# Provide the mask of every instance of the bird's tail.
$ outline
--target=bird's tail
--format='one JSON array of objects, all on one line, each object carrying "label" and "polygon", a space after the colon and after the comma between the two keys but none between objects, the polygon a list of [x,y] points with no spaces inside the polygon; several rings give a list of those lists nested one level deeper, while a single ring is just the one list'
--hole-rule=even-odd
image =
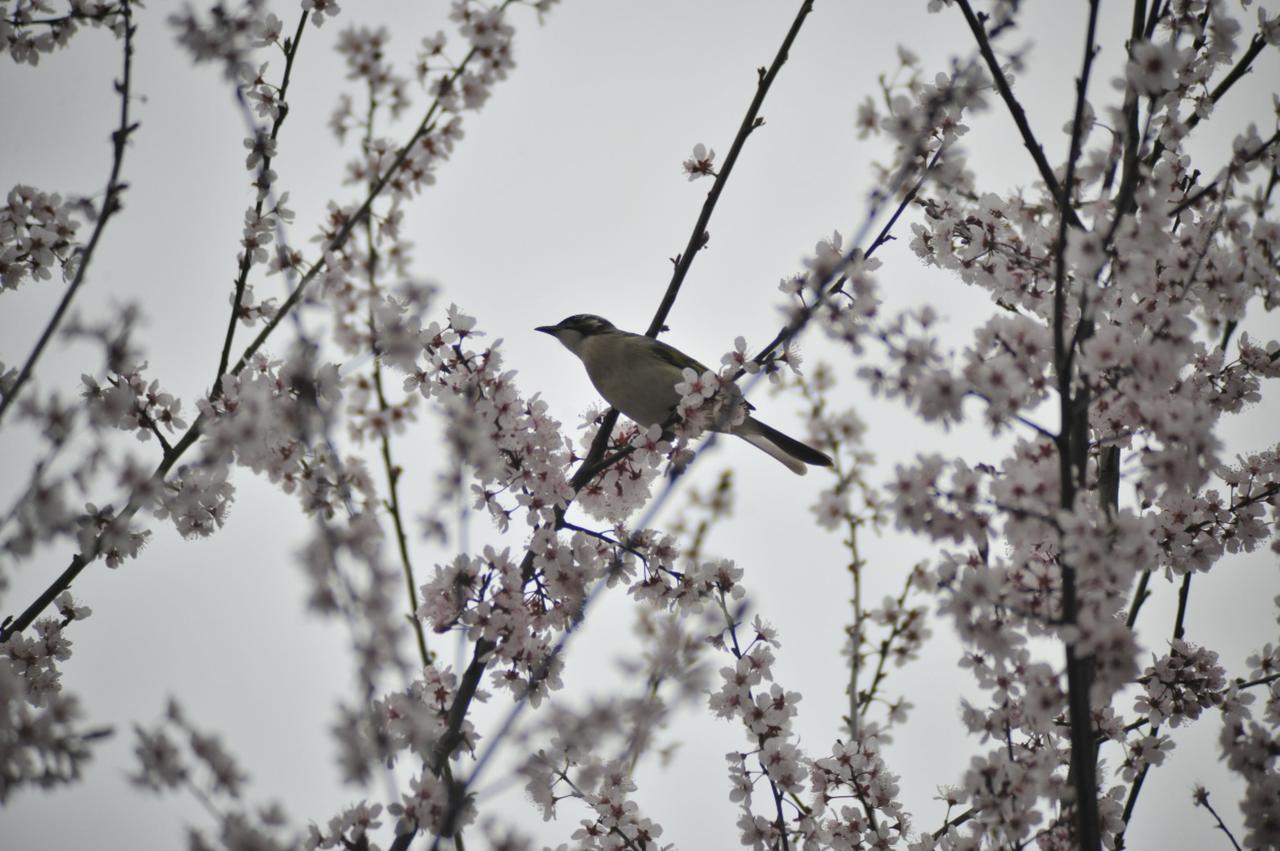
[{"label": "bird's tail", "polygon": [[807,471],[807,465],[830,466],[833,462],[827,455],[757,420],[753,417],[748,417],[743,423],[734,429],[733,433],[775,458],[797,474],[804,475]]}]

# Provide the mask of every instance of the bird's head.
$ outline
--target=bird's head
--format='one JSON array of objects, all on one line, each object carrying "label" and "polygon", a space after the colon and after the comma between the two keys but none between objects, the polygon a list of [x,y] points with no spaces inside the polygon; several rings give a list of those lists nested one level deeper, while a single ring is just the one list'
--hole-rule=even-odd
[{"label": "bird's head", "polygon": [[577,355],[583,341],[590,337],[605,333],[616,331],[615,326],[607,320],[599,316],[591,314],[577,314],[566,318],[555,325],[547,326],[539,326],[535,330],[552,335],[566,347]]}]

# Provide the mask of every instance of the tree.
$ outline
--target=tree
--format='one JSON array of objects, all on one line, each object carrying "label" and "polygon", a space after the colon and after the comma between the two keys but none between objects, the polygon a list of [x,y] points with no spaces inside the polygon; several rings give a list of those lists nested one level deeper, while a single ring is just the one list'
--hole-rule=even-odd
[{"label": "tree", "polygon": [[[348,21],[335,3],[307,0],[291,23],[257,2],[159,13],[123,2],[4,5],[7,52],[47,73],[93,24],[113,33],[119,63],[106,190],[86,200],[19,182],[10,192],[0,232],[4,298],[62,290],[8,311],[0,409],[9,479],[1,531],[13,618],[3,624],[0,796],[14,808],[80,780],[95,753],[128,740],[133,785],[202,801],[192,847],[523,847],[540,810],[551,846],[645,848],[688,843],[652,811],[651,781],[679,789],[681,819],[716,813],[709,844],[766,847],[1124,847],[1155,815],[1147,780],[1173,771],[1184,789],[1212,767],[1178,758],[1170,728],[1208,728],[1235,779],[1236,813],[1198,786],[1174,831],[1195,823],[1251,848],[1280,845],[1278,643],[1222,648],[1189,627],[1203,588],[1233,581],[1268,603],[1277,589],[1254,565],[1274,560],[1279,458],[1262,381],[1280,373],[1280,344],[1260,338],[1277,295],[1276,131],[1262,101],[1280,21],[1264,9],[1242,18],[1224,3],[1136,3],[1112,20],[1097,2],[1024,20],[1016,4],[929,3],[938,16],[914,31],[927,60],[903,47],[874,87],[832,97],[783,87],[805,57],[829,79],[845,57],[806,37],[846,44],[868,23],[803,2],[776,28],[728,144],[695,144],[682,169],[707,194],[660,290],[648,282],[617,300],[683,345],[701,323],[750,324],[768,343],[735,342],[715,370],[687,376],[670,428],[642,430],[594,407],[578,432],[555,417],[578,413],[529,381],[531,344],[495,335],[587,309],[582,281],[646,275],[557,258],[579,278],[570,294],[491,272],[520,240],[501,227],[437,286],[419,276],[450,254],[420,206],[497,218],[506,186],[446,187],[448,172],[473,144],[531,170],[535,132],[495,133],[484,123],[518,81],[512,39],[552,11],[538,45],[552,51],[563,10],[548,3],[452,4],[448,36]],[[182,538],[174,554],[232,536],[259,481],[276,489],[267,523],[225,562],[297,555],[308,609],[344,637],[351,673],[317,672],[341,698],[328,746],[356,803],[294,818],[249,789],[236,741],[214,732],[235,702],[133,706],[134,734],[104,727],[78,698],[71,639],[109,654],[122,645],[102,626],[109,594],[138,597],[145,583],[183,608],[201,606],[158,575],[94,598]],[[180,290],[161,322],[214,345],[174,347],[203,370],[184,393],[148,361],[165,343],[141,324],[172,295],[148,285],[143,306],[84,295],[157,252],[129,225],[132,197],[166,167],[146,139],[148,126],[137,47],[149,27],[184,49],[245,128],[250,201],[235,261],[216,277],[221,316],[193,305],[211,285]],[[693,270],[750,249],[737,224],[768,209],[773,230],[804,215],[734,195],[753,150],[835,115],[844,130],[878,143],[869,194],[811,181],[802,146],[751,161],[807,200],[859,210],[852,233],[824,238],[799,268],[779,269],[781,294],[760,294],[759,268],[738,272],[744,294],[697,295]],[[834,478],[799,480],[728,454],[737,470],[712,476],[703,428],[735,416],[731,381],[764,408],[802,407],[810,439],[835,458]],[[843,709],[808,734],[780,639],[830,587],[815,567],[837,565],[854,583],[843,651],[812,660],[815,677],[845,689]],[[328,69],[305,64],[314,40],[334,34],[347,80],[327,123],[351,157],[338,191],[288,161],[311,145],[315,106]],[[661,773],[667,747],[697,745],[690,709],[731,721],[735,743],[713,793],[688,780],[689,759]],[[626,675],[613,693],[595,694],[582,646],[620,614],[633,621],[638,641],[612,636]],[[761,595],[751,540],[780,538],[796,600]],[[247,616],[267,595],[256,582],[219,619],[259,645],[235,661],[252,665],[279,632]],[[945,766],[920,719],[935,702],[961,715],[965,761]],[[1017,150],[1026,178],[979,169],[990,138]],[[683,81],[695,116],[731,99],[708,76]],[[953,303],[895,293],[898,275],[965,290]],[[1069,73],[1047,67],[1058,96],[1015,80],[1057,51],[1072,57]],[[766,500],[813,502],[809,513],[732,516],[763,491]],[[187,170],[214,162],[227,143],[210,135],[193,153],[162,137]],[[627,198],[626,163],[595,161],[589,145],[580,159]],[[1270,636],[1268,619],[1240,599],[1234,632]],[[494,804],[492,784],[517,780],[533,809]],[[535,198],[554,220],[574,221],[572,191]],[[265,726],[286,724],[254,682],[251,715]],[[970,681],[962,694],[931,695],[958,661]],[[547,365],[587,391],[575,364],[542,349]],[[1063,38],[1033,51],[1024,41],[1053,25]],[[212,242],[222,222],[198,217],[198,241]],[[611,97],[606,30],[599,95]],[[681,136],[730,130],[670,122]],[[186,202],[187,217],[215,206],[207,194]],[[927,453],[894,434],[931,434]],[[150,643],[206,638],[164,631]],[[634,107],[628,132],[652,131]],[[894,552],[914,536],[920,560]],[[853,408],[890,420],[866,425]],[[920,805],[939,783],[943,803]]]}]

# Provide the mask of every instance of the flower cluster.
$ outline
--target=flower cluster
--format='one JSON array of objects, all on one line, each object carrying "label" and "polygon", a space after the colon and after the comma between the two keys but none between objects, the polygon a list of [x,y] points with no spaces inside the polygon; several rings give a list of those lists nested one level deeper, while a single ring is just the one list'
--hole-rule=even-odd
[{"label": "flower cluster", "polygon": [[76,219],[83,214],[83,203],[75,200],[65,200],[57,193],[51,194],[20,184],[10,190],[0,211],[0,292],[17,289],[28,279],[39,281],[51,279],[54,268],[59,268],[64,279],[70,279],[75,273],[78,246],[75,237],[80,224]]},{"label": "flower cluster", "polygon": [[1217,664],[1217,653],[1189,644],[1181,639],[1175,639],[1168,654],[1155,661],[1137,681],[1145,687],[1145,694],[1136,699],[1135,708],[1146,716],[1153,726],[1167,722],[1172,727],[1197,719],[1203,710],[1221,703],[1226,683],[1225,671]]},{"label": "flower cluster", "polygon": [[[792,724],[801,695],[784,689],[773,680],[774,648],[778,646],[775,632],[757,617],[752,624],[754,638],[744,646],[738,642],[736,624],[731,623],[715,640],[734,656],[734,664],[720,669],[720,688],[711,693],[709,707],[715,715],[741,723],[756,749],[747,753],[732,752],[727,755],[731,790],[730,797],[743,810],[738,822],[742,844],[759,848],[780,846],[784,831],[790,830],[780,809],[775,819],[756,815],[752,807],[752,793],[757,781],[763,781],[770,789],[775,802],[781,796],[796,796],[804,791],[807,772],[803,755],[794,742],[795,734]],[[756,768],[751,768],[747,760],[753,757]]]},{"label": "flower cluster", "polygon": [[[752,623],[754,638],[745,646],[738,641],[738,625],[732,622],[715,639],[716,644],[734,655],[735,665],[720,669],[721,687],[710,696],[710,707],[716,715],[741,722],[755,747],[751,752],[728,752],[730,799],[742,809],[738,822],[741,844],[758,849],[781,847],[793,843],[805,847],[889,847],[907,838],[910,824],[898,798],[898,778],[888,768],[880,752],[888,737],[876,724],[861,725],[850,742],[835,742],[829,757],[809,758],[800,750],[793,725],[801,695],[785,689],[773,679],[774,650],[778,645],[776,633],[757,616]],[[768,790],[772,805],[768,816],[755,812],[753,794],[760,783]],[[807,804],[800,801],[808,784]]]},{"label": "flower cluster", "polygon": [[1239,464],[1220,466],[1216,475],[1229,488],[1226,496],[1213,488],[1194,495],[1169,491],[1157,501],[1156,527],[1153,534],[1160,548],[1161,563],[1174,574],[1207,570],[1226,553],[1251,552],[1271,538],[1273,548],[1279,545],[1272,531],[1280,518],[1276,497],[1280,492],[1280,447],[1239,458]]},{"label": "flower cluster", "polygon": [[969,541],[981,550],[985,550],[992,518],[985,492],[984,472],[971,467],[958,458],[948,463],[940,454],[919,457],[915,466],[899,465],[888,491],[892,498],[889,508],[895,513],[899,527],[926,534],[936,540],[950,540],[957,545]]},{"label": "flower cluster", "polygon": [[556,700],[541,715],[534,740],[528,743],[529,755],[519,768],[529,795],[546,820],[556,817],[561,800],[574,799],[587,807],[591,818],[582,820],[573,837],[583,849],[626,847],[624,837],[655,837],[662,829],[642,815],[629,794],[637,790],[633,772],[629,767],[657,746],[656,738],[678,702],[696,703],[705,694],[707,669],[702,660],[707,644],[701,639],[703,623],[692,623],[676,614],[666,615],[643,609],[635,630],[647,649],[642,660],[623,659],[623,669],[639,687],[636,693],[613,693],[592,699],[582,708],[571,708]]},{"label": "flower cluster", "polygon": [[[619,524],[649,500],[653,483],[659,477],[662,461],[667,458],[675,460],[687,458],[687,449],[663,438],[662,427],[655,425],[644,429],[628,421],[616,427],[606,446],[606,457],[618,459],[583,486],[577,493],[575,501],[590,517]],[[589,411],[584,417],[585,425],[579,442],[585,457],[596,439],[605,415],[603,411]]]},{"label": "flower cluster", "polygon": [[[286,360],[274,360],[263,354],[256,355],[247,369],[238,375],[223,375],[217,393],[196,403],[205,424],[201,465],[210,468],[233,462],[278,483],[286,493],[297,493],[305,512],[332,516],[354,492],[372,499],[372,486],[360,462],[353,457],[340,461],[324,441],[326,416],[340,397],[341,380],[335,364],[318,365],[302,350]],[[188,499],[214,506],[231,498],[224,476],[211,473],[197,480],[186,477],[172,489],[175,494],[188,493]],[[217,493],[198,494],[211,488]],[[169,511],[177,518],[182,512]]]},{"label": "flower cluster", "polygon": [[677,422],[676,433],[677,437],[689,440],[706,430],[731,431],[746,419],[750,406],[742,399],[741,392],[733,380],[738,368],[731,355],[726,355],[724,369],[718,374],[711,370],[700,371],[687,367],[682,370],[682,381],[675,384],[675,392],[681,397],[676,407]]},{"label": "flower cluster", "polygon": [[82,375],[82,396],[93,425],[133,432],[139,440],[146,441],[153,435],[163,439],[163,432],[172,433],[186,428],[187,424],[181,415],[181,401],[170,394],[162,391],[156,379],[148,383],[142,375],[146,362],[109,375],[104,385],[89,375]]},{"label": "flower cluster", "polygon": [[620,763],[603,766],[598,773],[596,783],[590,788],[580,790],[580,797],[594,811],[595,817],[591,819],[582,819],[571,837],[582,851],[612,851],[625,848],[648,847],[662,835],[662,827],[644,817],[635,801],[629,799],[628,795],[637,789],[628,767]]},{"label": "flower cluster", "polygon": [[[452,738],[461,746],[452,753],[455,758],[472,750],[477,736],[469,720],[462,720],[460,726],[450,727],[449,711],[457,690],[457,677],[449,670],[427,665],[409,687],[375,700],[371,711],[344,710],[342,720],[333,728],[340,747],[340,763],[349,781],[365,783],[379,767],[406,758],[427,766],[438,765],[444,743]],[[387,813],[397,819],[396,833],[423,830],[442,832],[447,819],[456,830],[474,819],[474,810],[468,802],[452,800],[448,784],[429,769],[410,781],[409,790],[387,807]],[[349,843],[359,842],[366,832],[378,826],[382,806],[362,801],[330,820],[327,831],[311,826],[309,848],[346,847]],[[476,699],[487,700],[487,694],[479,693]]]},{"label": "flower cluster", "polygon": [[175,32],[178,43],[184,47],[196,63],[217,62],[222,64],[225,77],[230,81],[242,78],[256,49],[273,42],[278,31],[278,20],[265,13],[263,0],[244,0],[237,9],[219,3],[204,17],[189,6],[169,16],[167,22]]},{"label": "flower cluster", "polygon": [[[948,425],[963,419],[962,403],[967,392],[964,383],[948,369],[942,360],[936,335],[937,313],[932,307],[926,306],[917,310],[905,311],[888,322],[880,323],[875,332],[884,345],[889,361],[883,365],[860,366],[857,374],[867,382],[872,393],[892,399],[899,397],[912,406],[924,420]],[[844,321],[838,333],[840,340],[861,350],[863,336],[873,330],[869,316],[860,316],[850,308],[838,312]]]},{"label": "flower cluster", "polygon": [[25,785],[47,788],[76,781],[90,756],[86,732],[79,723],[83,714],[76,696],[63,691],[58,665],[71,657],[72,642],[63,634],[66,626],[91,614],[90,608],[76,604],[67,591],[55,601],[61,617],[40,619],[35,625],[34,635],[15,634],[0,646],[0,804]]},{"label": "flower cluster", "polygon": [[304,848],[308,851],[319,849],[346,848],[367,841],[367,834],[383,825],[380,819],[384,807],[380,804],[362,801],[347,807],[327,821],[326,831],[311,823]]},{"label": "flower cluster", "polygon": [[150,531],[136,528],[131,522],[131,512],[125,510],[117,513],[111,503],[100,507],[92,503],[86,503],[85,512],[76,518],[77,528],[76,536],[81,558],[87,562],[103,556],[107,567],[116,568],[127,559],[136,558],[150,536]]},{"label": "flower cluster", "polygon": [[1256,720],[1250,707],[1255,697],[1234,684],[1227,689],[1221,704],[1223,724],[1218,740],[1228,767],[1242,776],[1246,784],[1245,795],[1240,804],[1246,830],[1243,841],[1247,847],[1269,847],[1280,843],[1280,821],[1276,816],[1276,804],[1280,798],[1280,737],[1277,728],[1275,707],[1279,699],[1273,680],[1268,695],[1266,715],[1262,721]]},{"label": "flower cluster", "polygon": [[[278,804],[272,803],[249,809],[241,801],[248,778],[216,735],[201,731],[191,723],[177,701],[169,700],[163,720],[149,728],[135,726],[136,743],[134,749],[139,769],[129,778],[135,786],[157,792],[189,790],[208,803],[218,824],[217,839],[225,848],[255,848],[276,851],[302,846],[303,835],[291,835],[284,812]],[[201,830],[191,829],[190,840],[192,848],[211,848],[215,845]]]}]

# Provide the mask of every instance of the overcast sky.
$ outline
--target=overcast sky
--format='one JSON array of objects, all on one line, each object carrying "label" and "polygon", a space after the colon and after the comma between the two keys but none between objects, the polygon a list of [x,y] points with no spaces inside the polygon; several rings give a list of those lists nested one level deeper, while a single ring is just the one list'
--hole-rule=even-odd
[{"label": "overcast sky", "polygon": [[[532,327],[590,311],[636,331],[648,324],[710,183],[686,181],[679,164],[699,141],[724,154],[754,92],[757,67],[769,63],[799,3],[761,0],[571,0],[554,9],[542,27],[528,10],[513,11],[517,67],[480,114],[466,117],[466,137],[411,212],[406,229],[418,246],[415,271],[441,288],[439,308],[455,301],[503,344],[524,394],[540,393],[569,429],[596,397],[575,359]],[[294,822],[324,821],[341,806],[368,794],[341,786],[328,733],[336,700],[354,687],[343,631],[303,613],[305,586],[293,554],[308,532],[293,499],[236,469],[238,496],[226,529],[206,541],[184,542],[159,522],[143,556],[114,572],[94,563],[73,588],[95,615],[69,629],[76,655],[65,667],[64,685],[83,698],[93,724],[114,726],[80,785],[47,794],[25,790],[0,813],[5,846],[170,848],[184,824],[209,825],[195,801],[134,792],[122,779],[133,768],[131,724],[156,719],[170,694],[182,700],[194,722],[220,734],[251,776],[250,799],[282,801]],[[780,325],[778,280],[797,271],[819,238],[860,225],[884,143],[855,138],[854,109],[897,64],[895,45],[907,44],[931,73],[969,55],[972,43],[958,12],[925,15],[924,4],[819,1],[762,111],[767,123],[751,137],[710,227],[711,245],[697,260],[670,318],[668,340],[711,363],[742,334],[757,349]],[[125,163],[125,212],[110,224],[78,305],[90,317],[112,303],[137,300],[145,311],[148,372],[191,410],[214,373],[245,206],[253,199],[243,164],[245,127],[218,69],[191,65],[163,21],[172,4],[155,0],[138,14],[136,132]],[[808,753],[821,756],[840,733],[845,673],[837,653],[848,618],[849,579],[839,537],[816,529],[807,510],[824,484],[822,472],[800,478],[736,440],[704,458],[693,479],[705,484],[728,464],[737,471],[738,514],[708,545],[743,566],[753,605],[781,631],[777,680],[804,695],[799,730]],[[0,65],[0,188],[22,183],[66,193],[101,192],[117,106],[109,83],[120,67],[117,43],[92,31],[36,68]],[[340,91],[353,91],[332,42],[348,23],[387,24],[407,74],[420,37],[445,27],[446,3],[348,1],[343,16],[304,36],[276,167],[298,215],[290,240],[305,249],[328,200],[356,197],[338,182],[348,155],[324,128]],[[960,727],[957,699],[970,682],[956,667],[960,649],[947,622],[936,619],[924,659],[892,675],[888,688],[917,706],[887,757],[920,830],[942,823],[935,787],[959,781],[971,755],[985,750]],[[696,708],[662,736],[681,745],[671,765],[644,767],[637,801],[680,848],[709,849],[737,844],[722,754],[745,744],[740,729]],[[1179,750],[1148,778],[1129,839],[1132,847],[1224,847],[1207,814],[1190,808],[1191,782],[1204,782],[1234,825],[1239,788],[1216,760],[1217,718],[1172,733]],[[1221,652],[1230,673],[1277,631],[1272,599],[1280,588],[1273,554],[1226,560],[1194,590],[1187,637]],[[1033,46],[1017,91],[1054,164],[1063,160],[1086,4],[1032,3],[1009,43]],[[1003,445],[972,424],[946,432],[921,426],[853,380],[855,365],[811,336],[802,345],[809,361],[839,356],[840,400],[867,420],[876,483],[923,449],[997,462]],[[881,282],[889,309],[930,302],[951,322],[950,346],[957,351],[990,308],[984,294],[920,265],[902,240],[884,249]],[[624,682],[614,660],[634,650],[631,601],[615,592],[569,649],[565,697],[608,693]],[[1280,63],[1270,48],[1194,140],[1206,172],[1225,162],[1231,136],[1253,121],[1268,129]],[[1034,169],[1003,110],[975,118],[965,143],[982,189],[998,192],[1033,183]],[[0,306],[0,361],[20,363],[60,293],[46,281],[3,296]],[[909,566],[931,554],[924,543],[891,530],[864,543],[871,601],[897,590]],[[397,444],[411,500],[426,504],[439,443],[438,420],[427,417]],[[1255,451],[1274,442],[1279,409],[1272,391],[1261,406],[1223,422],[1222,437],[1233,451]],[[4,613],[23,607],[70,558],[59,548],[24,566],[2,599]],[[1107,3],[1095,92],[1105,92],[1119,68],[1128,4]],[[39,386],[74,393],[79,373],[95,367],[84,351],[57,349],[40,363]],[[544,825],[515,789],[501,815],[553,844],[569,839],[578,815],[567,805],[558,824]],[[1159,578],[1138,632],[1145,647],[1162,654],[1176,589]],[[7,429],[0,451],[0,504],[6,505],[28,463],[30,446]],[[757,398],[763,420],[800,432],[797,400]],[[453,551],[419,542],[415,554],[421,577]],[[471,546],[501,539],[478,518],[469,525]],[[283,282],[257,280],[258,295],[279,295]],[[1253,336],[1275,336],[1275,319],[1256,323]],[[277,4],[291,32],[297,4]],[[405,139],[416,117],[388,134]]]}]

